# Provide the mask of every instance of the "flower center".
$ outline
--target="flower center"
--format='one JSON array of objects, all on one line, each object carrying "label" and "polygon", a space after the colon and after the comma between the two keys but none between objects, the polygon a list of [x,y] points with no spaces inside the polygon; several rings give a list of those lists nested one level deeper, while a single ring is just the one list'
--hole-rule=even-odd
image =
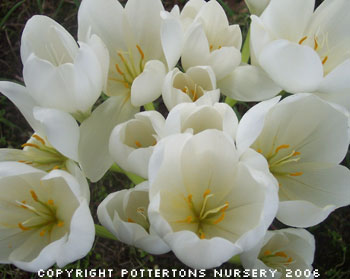
[{"label": "flower center", "polygon": [[145,57],[144,53],[139,45],[136,45],[136,48],[140,56],[138,61],[135,61],[132,50],[126,51],[118,51],[117,53],[121,61],[120,65],[119,63],[115,64],[115,66],[117,77],[111,77],[108,79],[123,84],[125,88],[130,89],[132,84],[134,80],[139,74],[143,72],[145,64]]},{"label": "flower center", "polygon": [[229,203],[227,202],[214,208],[208,208],[208,202],[210,198],[214,197],[214,193],[212,195],[210,189],[207,189],[203,195],[203,201],[199,211],[197,211],[193,202],[193,198],[192,194],[190,194],[184,198],[190,209],[192,214],[187,216],[185,219],[176,221],[178,223],[198,224],[197,231],[198,236],[202,239],[206,238],[204,231],[203,225],[215,225],[219,223],[224,220],[225,216],[225,211],[229,208]]},{"label": "flower center", "polygon": [[142,218],[138,218],[138,222],[137,222],[133,219],[129,217],[128,219],[127,217],[127,221],[131,223],[137,223],[143,227],[148,233],[149,231],[150,223],[148,217],[146,208],[142,206],[138,207],[136,209],[137,216],[138,216]]},{"label": "flower center", "polygon": [[[299,44],[301,45],[305,42],[307,41],[309,45],[311,44],[316,52],[320,55],[320,59],[322,60],[322,64],[325,65],[325,64],[328,60],[328,54],[326,55],[321,55],[321,51],[323,50],[326,45],[327,48],[327,36],[323,36],[323,40],[321,40],[315,35],[313,38],[313,40],[308,40],[308,36],[304,36],[304,37],[300,39]],[[329,52],[328,50],[327,53]]]},{"label": "flower center", "polygon": [[28,164],[32,166],[46,171],[50,171],[56,169],[61,169],[66,170],[66,161],[69,160],[55,149],[47,144],[43,138],[36,134],[31,137],[30,141],[22,145],[23,151],[27,160],[20,160],[17,162]]},{"label": "flower center", "polygon": [[[274,151],[269,153],[265,158],[267,159],[271,173],[275,175],[276,176],[293,176],[291,177],[299,176],[303,175],[303,172],[289,172],[281,171],[281,167],[291,163],[296,163],[302,158],[298,155],[301,155],[301,153],[294,150],[290,152],[283,155],[281,155],[281,151],[285,149],[289,149],[290,145],[286,144],[282,145],[278,146]],[[256,150],[260,153],[263,153],[261,149]]]},{"label": "flower center", "polygon": [[20,201],[16,201],[19,207],[24,209],[32,213],[32,217],[22,222],[18,223],[18,226],[22,231],[37,230],[39,231],[40,236],[44,236],[48,233],[49,237],[52,231],[55,227],[64,227],[64,222],[57,217],[57,207],[52,199],[45,202],[39,199],[37,195],[34,190],[30,190],[30,195],[31,193],[32,201],[30,205],[26,200]]},{"label": "flower center", "polygon": [[285,252],[281,251],[278,251],[273,253],[269,250],[267,250],[260,256],[260,260],[266,264],[268,266],[278,270],[280,272],[282,272],[287,267],[294,262],[293,258],[288,256]]}]

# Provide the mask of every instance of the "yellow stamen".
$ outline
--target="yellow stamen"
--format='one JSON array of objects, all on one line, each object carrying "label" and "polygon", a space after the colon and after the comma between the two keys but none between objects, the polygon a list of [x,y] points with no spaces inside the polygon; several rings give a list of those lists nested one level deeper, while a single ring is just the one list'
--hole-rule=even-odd
[{"label": "yellow stamen", "polygon": [[214,225],[218,224],[220,222],[224,219],[225,215],[225,212],[222,212],[222,213],[218,219],[213,222]]},{"label": "yellow stamen", "polygon": [[221,49],[222,47],[223,46],[219,46],[218,49]]},{"label": "yellow stamen", "polygon": [[272,254],[270,250],[266,250],[263,254],[265,255],[263,256],[268,256]]},{"label": "yellow stamen", "polygon": [[135,223],[135,221],[133,219],[129,218],[126,220],[131,223]]},{"label": "yellow stamen", "polygon": [[189,194],[187,198],[187,202],[190,203],[192,203],[192,194]]},{"label": "yellow stamen", "polygon": [[35,134],[36,135],[31,136],[33,137],[39,141],[44,145],[45,145],[45,141],[39,136]]},{"label": "yellow stamen", "polygon": [[290,148],[288,147],[291,145],[285,144],[278,146],[275,151],[275,153],[277,153],[282,149]]},{"label": "yellow stamen", "polygon": [[46,231],[44,230],[43,229],[40,233],[40,236],[44,237],[43,236],[45,235]]},{"label": "yellow stamen", "polygon": [[26,227],[21,224],[23,223],[18,223],[18,226],[21,230],[26,231],[30,230],[31,228]]},{"label": "yellow stamen", "polygon": [[219,211],[223,212],[226,211],[229,206],[229,203],[227,202],[225,202],[225,206]]},{"label": "yellow stamen", "polygon": [[212,51],[213,47],[213,45],[210,45],[210,51]]},{"label": "yellow stamen", "polygon": [[257,150],[258,153],[262,153],[262,150],[260,149]]},{"label": "yellow stamen", "polygon": [[294,172],[296,173],[291,173],[288,175],[293,176],[299,176],[303,175],[303,172]]},{"label": "yellow stamen", "polygon": [[176,223],[191,223],[193,219],[192,216],[187,216],[186,219],[182,220],[176,221]]},{"label": "yellow stamen", "polygon": [[54,205],[54,202],[52,199],[48,200],[47,204],[48,203],[50,205]]},{"label": "yellow stamen", "polygon": [[302,154],[299,152],[294,151],[293,155],[291,156],[296,156]]},{"label": "yellow stamen", "polygon": [[140,46],[138,45],[136,45],[136,47],[138,50],[141,56],[142,61],[144,58],[144,54]]},{"label": "yellow stamen", "polygon": [[289,263],[293,261],[293,259],[294,258],[290,257],[289,258],[287,261],[287,263]]},{"label": "yellow stamen", "polygon": [[323,66],[327,61],[328,59],[328,56],[326,56],[322,61]]},{"label": "yellow stamen", "polygon": [[205,239],[205,234],[202,232],[200,232],[200,239]]},{"label": "yellow stamen", "polygon": [[33,191],[35,190],[30,190],[31,195],[34,200],[34,201],[38,202],[38,198],[35,192]]},{"label": "yellow stamen", "polygon": [[318,49],[318,45],[317,38],[314,38],[314,50],[317,50]]},{"label": "yellow stamen", "polygon": [[306,36],[302,38],[299,42],[300,46],[307,38],[307,36]]},{"label": "yellow stamen", "polygon": [[16,162],[25,163],[27,162],[23,160],[19,160]]},{"label": "yellow stamen", "polygon": [[281,187],[282,186],[279,182],[278,186]]},{"label": "yellow stamen", "polygon": [[26,201],[24,200],[20,203],[22,203],[22,205],[20,205],[20,207],[25,208],[23,209],[27,209],[27,207],[28,206],[24,205],[23,204],[26,204]]},{"label": "yellow stamen", "polygon": [[55,166],[50,170],[54,170],[59,169],[59,166],[57,165]]},{"label": "yellow stamen", "polygon": [[58,227],[63,227],[64,226],[64,222],[63,221],[59,221],[57,224]]},{"label": "yellow stamen", "polygon": [[203,197],[204,198],[209,194],[212,192],[210,191],[212,190],[208,189],[204,192]]},{"label": "yellow stamen", "polygon": [[288,258],[288,257],[285,252],[277,252],[276,251],[275,256],[283,257],[284,258]]},{"label": "yellow stamen", "polygon": [[117,71],[120,75],[124,75],[124,74],[120,68],[118,64],[115,64],[116,69]]},{"label": "yellow stamen", "polygon": [[118,55],[121,59],[124,64],[126,63],[126,61],[121,52],[116,53],[118,54]]},{"label": "yellow stamen", "polygon": [[183,92],[187,94],[188,90],[187,86],[186,88],[185,86],[182,90],[182,92]]},{"label": "yellow stamen", "polygon": [[155,140],[152,145],[153,146],[155,146],[157,143],[157,141]]},{"label": "yellow stamen", "polygon": [[135,145],[139,148],[143,147],[142,146],[140,142],[139,141],[135,141]]},{"label": "yellow stamen", "polygon": [[25,143],[24,145],[23,143],[21,147],[23,148],[27,146],[29,147],[33,147],[39,149],[41,148],[37,145],[32,143]]}]

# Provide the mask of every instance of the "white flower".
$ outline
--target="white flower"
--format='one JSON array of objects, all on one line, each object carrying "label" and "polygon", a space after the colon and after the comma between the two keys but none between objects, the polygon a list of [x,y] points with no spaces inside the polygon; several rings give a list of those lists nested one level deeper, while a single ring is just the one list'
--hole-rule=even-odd
[{"label": "white flower", "polygon": [[278,200],[277,193],[277,182],[269,172],[266,160],[256,152],[249,150],[239,158],[232,138],[219,130],[207,130],[193,136],[187,133],[169,136],[158,143],[151,157],[149,166],[150,200],[148,215],[155,230],[170,247],[177,257],[187,265],[193,268],[210,268],[218,266],[229,259],[245,250],[253,248],[264,236],[277,211]]},{"label": "white flower", "polygon": [[349,40],[349,29],[350,19],[348,15],[350,8],[350,2],[346,0],[325,0],[313,13],[315,0],[272,0],[259,19],[252,15],[251,35],[250,39],[252,63],[260,66],[276,84],[286,91],[292,93],[304,92],[315,93],[325,99],[350,108],[348,93],[350,88],[348,80],[350,69],[350,54],[348,50]]},{"label": "white flower", "polygon": [[[336,208],[350,204],[350,171],[345,167],[339,164],[346,155],[350,140],[348,118],[345,114],[316,96],[308,94],[297,94],[286,98],[269,110],[265,116],[261,132],[261,121],[257,126],[254,116],[246,112],[245,117],[251,120],[239,124],[238,132],[240,139],[251,138],[245,146],[249,146],[251,142],[256,141],[250,146],[260,153],[267,159],[271,173],[276,177],[279,183],[279,196],[280,202],[277,217],[280,221],[288,225],[298,227],[306,227],[315,225],[321,222]],[[253,130],[260,130],[260,134],[256,133],[252,137],[248,135]],[[241,139],[236,141],[239,149]]]},{"label": "white flower", "polygon": [[[180,20],[184,30],[186,31],[188,28],[193,22],[197,15],[199,11],[206,2],[203,0],[191,0],[186,3],[181,12],[182,13],[178,15],[180,18]],[[175,12],[173,7],[172,13],[176,13]]]},{"label": "white flower", "polygon": [[[253,269],[266,270],[266,276],[258,277],[259,279],[266,278],[275,278],[280,279],[291,278],[295,276],[299,278],[314,278],[313,273],[312,263],[314,259],[315,247],[315,240],[312,234],[303,229],[296,229],[291,228],[279,230],[268,231],[263,240],[252,250],[242,253],[240,257],[243,267],[247,269]],[[301,276],[295,275],[298,269],[301,271]]]},{"label": "white flower", "polygon": [[233,138],[235,137],[238,124],[238,120],[234,112],[230,106],[224,103],[213,103],[213,100],[209,98],[203,98],[194,103],[187,103],[179,104],[170,111],[166,120],[164,128],[161,134],[162,138],[172,134],[183,133],[188,133],[195,134],[208,129],[216,129],[224,132]]},{"label": "white flower", "polygon": [[95,0],[84,0],[81,4],[78,15],[78,37],[83,41],[87,34],[97,34],[105,42],[110,54],[110,63],[108,85],[106,93],[111,96],[120,95],[137,107],[153,101],[161,95],[161,88],[166,72],[174,67],[179,59],[182,45],[182,32],[181,23],[173,17],[165,13],[161,1],[157,0],[129,0],[124,7],[116,0],[104,0],[96,2]]},{"label": "white flower", "polygon": [[149,222],[148,216],[148,212],[149,201],[148,192],[149,186],[147,180],[131,189],[127,190],[122,190],[111,194],[106,197],[103,202],[99,205],[97,213],[100,222],[122,242],[140,248],[149,253],[154,254],[161,254],[169,252],[169,248],[162,239],[153,232],[152,226]]},{"label": "white flower", "polygon": [[220,91],[216,89],[216,80],[215,75],[210,67],[202,66],[199,66],[190,68],[183,74],[180,70],[176,68],[168,73],[164,81],[162,93],[162,97],[165,104],[169,111],[178,104],[186,102],[194,102],[199,101],[204,95],[207,98],[213,99],[214,102],[218,102],[220,95]]},{"label": "white flower", "polygon": [[245,2],[247,5],[251,14],[259,15],[263,12],[270,2],[270,0],[245,0]]},{"label": "white flower", "polygon": [[71,35],[60,25],[53,20],[45,16],[34,16],[27,22],[22,35],[21,46],[21,56],[24,67],[23,72],[24,81],[29,93],[39,106],[59,109],[71,113],[78,120],[84,119],[90,112],[91,108],[102,92],[106,77],[103,69],[108,66],[108,53],[102,41],[96,36],[89,39],[89,43],[79,43],[80,48]]},{"label": "white flower", "polygon": [[41,269],[46,269],[56,263],[60,267],[84,257],[91,249],[95,234],[94,225],[87,201],[82,192],[82,188],[74,177],[64,171],[54,170],[48,174],[45,172],[17,162],[0,162],[0,263],[11,263],[27,271],[36,272]]},{"label": "white flower", "polygon": [[146,111],[135,114],[134,119],[132,119],[116,126],[112,131],[109,143],[109,147],[110,153],[114,161],[123,169],[136,174],[144,178],[148,178],[148,165],[149,159],[153,151],[154,147],[159,139],[159,135],[163,128],[165,120],[163,116],[156,111]]},{"label": "white flower", "polygon": [[184,46],[181,60],[183,68],[186,70],[194,66],[211,66],[215,73],[217,80],[219,80],[223,78],[233,71],[241,62],[241,55],[240,51],[242,40],[241,32],[238,25],[229,25],[227,17],[221,5],[214,0],[211,0],[203,5],[200,9],[193,22],[186,32]]}]

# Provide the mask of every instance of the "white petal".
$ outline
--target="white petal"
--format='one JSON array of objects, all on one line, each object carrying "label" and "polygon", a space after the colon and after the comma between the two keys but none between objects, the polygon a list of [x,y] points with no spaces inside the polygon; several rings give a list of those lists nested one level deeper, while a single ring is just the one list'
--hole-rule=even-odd
[{"label": "white petal", "polygon": [[232,98],[239,101],[260,101],[268,99],[273,97],[277,95],[281,90],[281,88],[273,82],[265,72],[259,67],[248,65],[243,65],[245,66],[240,66],[234,69],[234,71],[226,77],[218,82],[218,86],[221,90],[223,94]]},{"label": "white petal", "polygon": [[187,74],[191,77],[194,82],[202,87],[206,90],[211,90],[216,89],[216,78],[212,68],[208,66],[199,66],[195,67],[192,67],[187,70],[186,73]]},{"label": "white petal", "polygon": [[22,34],[21,45],[21,53],[22,63],[24,64],[30,55],[33,53],[40,58],[51,62],[55,61],[59,61],[62,63],[70,61],[75,57],[78,47],[73,37],[60,25],[52,19],[46,16],[37,15],[28,20]]},{"label": "white petal", "polygon": [[32,173],[37,173],[42,175],[46,174],[44,171],[37,169],[25,164],[17,162],[0,162],[0,177],[19,176],[23,174]]},{"label": "white petal", "polygon": [[259,59],[260,64],[265,71],[269,74],[270,78],[285,90],[291,93],[306,92],[312,92],[316,90],[321,82],[323,77],[323,69],[321,61],[317,53],[312,48],[283,40],[276,40],[267,45],[261,53]]},{"label": "white petal", "polygon": [[209,44],[204,31],[203,27],[199,24],[194,24],[188,31],[186,35],[185,40],[181,61],[183,67],[186,70],[191,67],[201,65],[208,65],[209,57]]},{"label": "white petal", "polygon": [[79,127],[75,119],[69,114],[65,112],[58,110],[54,109],[44,108],[35,107],[33,113],[36,120],[40,121],[40,122],[51,145],[55,148],[61,153],[67,157],[72,159],[78,162],[78,148],[79,138],[80,134]]},{"label": "white petal", "polygon": [[216,50],[211,53],[208,61],[208,65],[210,65],[213,69],[215,73],[217,80],[219,80],[223,78],[229,74],[240,64],[241,60],[241,54],[239,50],[234,47],[223,47],[220,49]]},{"label": "white petal", "polygon": [[129,0],[125,6],[125,13],[133,33],[135,41],[141,46],[148,60],[161,58],[162,52],[160,37],[161,33],[161,19],[160,14],[164,9],[161,0],[145,0],[141,1],[135,0]]},{"label": "white petal", "polygon": [[131,101],[134,106],[141,106],[151,102],[158,98],[161,94],[161,90],[163,83],[164,78],[166,74],[166,70],[165,65],[160,61],[156,60],[152,60],[147,62],[143,71],[133,82],[131,89]]},{"label": "white petal", "polygon": [[128,103],[127,104],[122,96],[117,96],[115,97],[111,97],[94,110],[90,117],[83,122],[80,127],[79,158],[82,168],[88,178],[93,182],[99,180],[109,168],[112,165],[113,161],[109,154],[108,145],[110,134],[113,128],[118,124],[131,118],[137,110]]},{"label": "white petal", "polygon": [[38,105],[35,101],[30,95],[25,87],[15,83],[4,81],[0,81],[0,92],[3,94],[13,102],[23,115],[29,124],[34,130],[35,132],[40,133],[42,130],[40,123],[34,118],[33,113],[33,108]]},{"label": "white petal", "polygon": [[275,98],[260,103],[252,107],[242,118],[238,126],[237,134],[236,139],[237,148],[241,154],[254,142],[261,132],[264,126],[265,119],[266,115],[269,111],[280,99],[280,97],[275,97]]},{"label": "white petal", "polygon": [[297,42],[302,38],[307,25],[313,13],[314,8],[315,4],[315,0],[272,0],[261,16],[262,21],[270,28],[277,38],[285,39],[290,41]]},{"label": "white petal", "polygon": [[246,3],[248,7],[251,14],[255,14],[259,16],[265,9],[270,2],[270,0],[245,0]]},{"label": "white petal", "polygon": [[184,35],[181,24],[180,20],[167,12],[162,12],[161,17],[162,15],[161,36],[161,41],[163,50],[168,66],[168,71],[174,68],[179,60],[181,55],[184,41]]}]

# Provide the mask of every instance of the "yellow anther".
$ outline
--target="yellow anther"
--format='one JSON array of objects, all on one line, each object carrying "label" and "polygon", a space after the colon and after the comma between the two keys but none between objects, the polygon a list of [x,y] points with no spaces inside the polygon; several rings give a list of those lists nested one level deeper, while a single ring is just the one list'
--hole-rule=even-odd
[{"label": "yellow anther", "polygon": [[115,64],[116,69],[117,71],[120,75],[124,75],[123,71],[121,70],[118,64]]},{"label": "yellow anther", "polygon": [[20,160],[16,162],[25,163],[27,162],[23,160],[22,160]]},{"label": "yellow anther", "polygon": [[293,173],[289,173],[290,176],[299,176],[303,175],[303,172],[297,172]]},{"label": "yellow anther", "polygon": [[275,256],[283,257],[284,258],[288,258],[287,254],[284,252],[277,252],[276,251]]},{"label": "yellow anther", "polygon": [[222,47],[223,46],[219,46],[218,49],[221,49]]},{"label": "yellow anther", "polygon": [[225,202],[225,206],[219,211],[223,212],[226,211],[229,206],[229,203],[227,202]]},{"label": "yellow anther", "polygon": [[283,185],[279,183],[278,186],[281,187]]},{"label": "yellow anther", "polygon": [[35,192],[33,191],[35,190],[30,190],[31,195],[34,201],[38,202],[38,198]]},{"label": "yellow anther", "polygon": [[225,216],[225,212],[222,212],[222,213],[218,219],[213,222],[214,225],[218,224],[219,222],[223,221],[223,220]]},{"label": "yellow anther", "polygon": [[191,223],[193,219],[193,217],[191,216],[187,216],[186,219],[182,220],[176,221],[176,223]]},{"label": "yellow anther", "polygon": [[55,170],[61,168],[57,165],[55,166],[50,170]]},{"label": "yellow anther", "polygon": [[210,45],[210,51],[212,51],[213,47],[213,45]]},{"label": "yellow anther", "polygon": [[157,143],[157,141],[155,140],[152,145],[153,146],[155,146]]},{"label": "yellow anther", "polygon": [[23,226],[23,224],[22,223],[18,223],[18,227],[23,231],[27,231],[31,229],[31,228]]},{"label": "yellow anther", "polygon": [[268,256],[272,254],[270,250],[266,250],[263,254],[265,255],[263,256]]},{"label": "yellow anther", "polygon": [[296,156],[302,154],[299,152],[294,151],[292,156]]},{"label": "yellow anther", "polygon": [[23,143],[21,147],[23,148],[27,146],[29,147],[33,147],[39,149],[41,148],[37,145],[32,143],[25,143],[24,145]]},{"label": "yellow anther", "polygon": [[135,221],[133,219],[129,218],[126,220],[131,223],[135,223]]},{"label": "yellow anther", "polygon": [[144,54],[140,46],[138,45],[136,45],[136,47],[138,50],[141,56],[142,61],[144,58]]},{"label": "yellow anther", "polygon": [[31,136],[33,137],[39,141],[44,145],[45,145],[45,141],[39,136],[35,134],[36,135]]},{"label": "yellow anther", "polygon": [[300,46],[307,38],[307,36],[306,36],[302,38],[299,42]]},{"label": "yellow anther", "polygon": [[190,203],[192,203],[192,194],[189,194],[187,198],[187,202]]},{"label": "yellow anther", "polygon": [[322,61],[323,66],[327,61],[328,59],[328,56],[326,56]]},{"label": "yellow anther", "polygon": [[23,203],[19,206],[22,208],[26,209],[29,208],[25,205],[26,203],[25,199],[24,201],[20,202]]},{"label": "yellow anther", "polygon": [[314,50],[317,50],[318,49],[318,45],[317,38],[314,38]]},{"label": "yellow anther", "polygon": [[186,88],[185,86],[182,90],[182,92],[183,92],[187,94],[188,90],[187,86]]},{"label": "yellow anther", "polygon": [[63,221],[59,221],[57,224],[58,227],[63,227],[64,226],[64,222]]},{"label": "yellow anther", "polygon": [[292,256],[291,258],[290,256],[287,261],[287,263],[291,263],[293,260]]},{"label": "yellow anther", "polygon": [[212,190],[208,189],[204,192],[203,197],[204,198],[212,192],[210,191]]},{"label": "yellow anther", "polygon": [[263,152],[261,151],[263,150],[259,149],[256,151],[261,154]]},{"label": "yellow anther", "polygon": [[50,205],[54,205],[54,202],[52,199],[48,200],[47,204],[48,203]]},{"label": "yellow anther", "polygon": [[46,231],[44,230],[43,229],[40,233],[40,236],[43,237],[45,235]]},{"label": "yellow anther", "polygon": [[205,239],[205,234],[202,232],[200,232],[200,239]]},{"label": "yellow anther", "polygon": [[192,98],[193,101],[196,101],[197,99],[197,97],[196,90],[191,90]]},{"label": "yellow anther", "polygon": [[119,52],[117,53],[119,57],[120,57],[124,64],[126,63],[126,61],[121,52]]},{"label": "yellow anther", "polygon": [[283,145],[278,146],[275,151],[275,153],[277,153],[282,149],[286,149],[290,147],[291,146],[287,144],[283,144]]},{"label": "yellow anther", "polygon": [[139,141],[135,141],[135,145],[139,148],[143,147],[142,146],[142,145]]}]

